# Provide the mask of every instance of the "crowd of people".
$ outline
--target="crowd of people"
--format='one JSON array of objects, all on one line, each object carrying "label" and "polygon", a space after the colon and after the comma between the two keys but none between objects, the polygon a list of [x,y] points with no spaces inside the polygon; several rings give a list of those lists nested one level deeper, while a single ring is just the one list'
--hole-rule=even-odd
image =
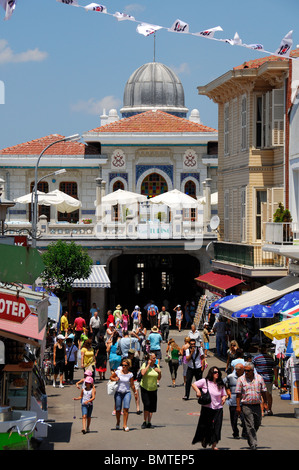
[{"label": "crowd of people", "polygon": [[[221,436],[224,402],[228,403],[233,436],[236,440],[240,437],[238,423],[242,429],[241,437],[246,438],[251,449],[257,449],[257,433],[263,415],[272,415],[272,394],[273,384],[277,385],[277,371],[276,364],[263,346],[255,357],[245,354],[236,341],[229,338],[226,320],[218,318],[212,325],[205,321],[201,330],[185,318],[180,305],[174,307],[176,326],[179,333],[190,323],[189,331],[182,339],[183,344],[179,345],[170,336],[171,316],[164,306],[159,310],[152,301],[146,308],[146,327],[140,307],[136,305],[131,313],[117,305],[115,309],[107,312],[106,320],[102,326],[98,310],[94,304],[91,310],[89,324],[79,313],[72,326],[69,324],[67,311],[61,318],[58,335],[49,335],[52,341],[53,353],[53,384],[55,388],[59,377],[59,387],[74,383],[74,370],[77,366],[83,370],[84,378],[76,384],[82,393],[73,400],[81,400],[83,433],[89,432],[95,393],[95,379],[108,380],[115,385],[113,414],[116,418],[116,429],[120,429],[122,418],[124,431],[129,432],[129,413],[132,396],[135,401],[137,415],[142,413],[140,406],[143,405],[143,416],[142,429],[152,427],[152,416],[157,410],[158,390],[162,376],[161,367],[162,359],[168,365],[171,387],[177,387],[178,370],[182,371],[184,391],[183,400],[189,400],[191,391],[195,393],[201,405],[201,411],[193,443],[201,442],[203,447],[210,445],[215,451]],[[224,361],[225,378],[218,367],[208,367],[207,360],[210,350],[210,336],[214,333],[216,337],[216,355]],[[162,343],[166,343],[166,356],[162,357]],[[206,378],[202,377],[207,368]]]}]

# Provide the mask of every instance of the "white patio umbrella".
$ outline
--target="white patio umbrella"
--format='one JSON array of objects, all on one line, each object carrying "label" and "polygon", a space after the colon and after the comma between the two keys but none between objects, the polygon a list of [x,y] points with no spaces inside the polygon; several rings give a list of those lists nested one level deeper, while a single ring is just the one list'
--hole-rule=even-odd
[{"label": "white patio umbrella", "polygon": [[190,196],[176,189],[163,193],[150,199],[150,203],[155,204],[162,204],[166,205],[170,207],[176,207],[193,208],[198,206],[198,201]]},{"label": "white patio umbrella", "polygon": [[[63,192],[58,190],[53,191],[48,193],[44,193],[38,190],[38,205],[44,205],[49,206],[54,205],[59,212],[65,212],[69,213],[74,211],[81,207],[82,203],[78,200],[70,196]],[[23,204],[28,204],[32,203],[32,193],[27,194],[18,198],[14,199],[14,203],[15,202]]]},{"label": "white patio umbrella", "polygon": [[139,202],[143,202],[147,200],[147,196],[136,193],[129,191],[119,189],[107,195],[105,195],[102,199],[102,204],[105,205],[114,205],[118,204],[123,205],[128,205],[130,204]]},{"label": "white patio umbrella", "polygon": [[[217,205],[218,203],[218,192],[215,192],[211,194],[211,205]],[[201,204],[205,204],[206,203],[206,199],[205,196],[198,198],[198,202]]]}]

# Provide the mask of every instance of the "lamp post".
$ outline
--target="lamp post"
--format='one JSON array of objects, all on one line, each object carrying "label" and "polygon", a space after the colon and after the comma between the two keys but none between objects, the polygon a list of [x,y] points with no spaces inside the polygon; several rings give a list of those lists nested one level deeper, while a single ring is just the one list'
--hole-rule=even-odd
[{"label": "lamp post", "polygon": [[[38,177],[38,168],[41,158],[48,148],[58,143],[63,142],[71,142],[79,140],[81,137],[78,133],[70,136],[57,140],[51,143],[43,149],[38,158],[35,167],[35,172],[34,195],[33,207],[32,228],[32,247],[36,248],[37,228],[37,209],[38,197],[37,193]],[[62,173],[62,170],[56,170],[59,172],[53,172],[56,174]]]}]

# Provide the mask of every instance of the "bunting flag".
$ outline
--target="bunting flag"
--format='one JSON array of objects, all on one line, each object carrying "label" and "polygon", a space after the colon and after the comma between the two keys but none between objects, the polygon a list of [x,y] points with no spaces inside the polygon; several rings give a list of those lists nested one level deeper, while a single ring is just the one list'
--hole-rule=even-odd
[{"label": "bunting flag", "polygon": [[4,20],[8,20],[11,16],[12,15],[14,10],[15,10],[16,2],[15,0],[0,0],[0,3],[5,11],[5,15]]},{"label": "bunting flag", "polygon": [[148,36],[154,33],[161,28],[160,26],[148,24],[146,23],[142,23],[138,25],[136,30],[137,30],[138,33],[144,35],[144,36]]},{"label": "bunting flag", "polygon": [[95,11],[105,13],[107,13],[107,8],[104,6],[99,4],[93,3],[90,4],[84,7],[86,11]]},{"label": "bunting flag", "polygon": [[[281,41],[280,45],[276,51],[272,52],[265,50],[263,45],[259,43],[245,44],[241,39],[238,33],[236,32],[233,39],[223,39],[215,37],[215,33],[224,30],[219,26],[203,30],[199,32],[195,33],[190,32],[189,24],[179,19],[174,22],[170,28],[157,25],[153,25],[143,21],[136,20],[133,16],[116,11],[114,14],[108,13],[107,8],[103,5],[95,3],[91,3],[85,6],[78,4],[78,0],[56,0],[57,2],[77,7],[83,8],[87,11],[94,11],[103,13],[115,17],[119,21],[127,20],[139,23],[136,29],[138,33],[145,36],[149,36],[159,30],[164,29],[171,32],[179,34],[187,34],[217,41],[227,43],[233,46],[239,46],[269,54],[293,60],[298,60],[298,57],[291,57],[290,54],[293,43],[292,35],[293,31],[289,31]],[[16,4],[16,0],[0,0],[0,5],[5,9],[5,20],[9,19],[15,9]]]}]

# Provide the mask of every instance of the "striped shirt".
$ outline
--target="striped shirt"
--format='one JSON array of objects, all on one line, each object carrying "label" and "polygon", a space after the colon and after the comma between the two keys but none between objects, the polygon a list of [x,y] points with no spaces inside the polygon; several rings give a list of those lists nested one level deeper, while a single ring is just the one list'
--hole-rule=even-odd
[{"label": "striped shirt", "polygon": [[273,379],[275,363],[273,359],[270,355],[261,353],[254,357],[252,361],[255,367],[257,373],[261,375],[266,383],[272,383]]},{"label": "striped shirt", "polygon": [[245,374],[238,378],[236,386],[235,393],[237,394],[242,393],[241,404],[249,404],[249,405],[261,403],[261,393],[267,391],[264,380],[259,374],[255,374],[252,380],[246,379]]}]

